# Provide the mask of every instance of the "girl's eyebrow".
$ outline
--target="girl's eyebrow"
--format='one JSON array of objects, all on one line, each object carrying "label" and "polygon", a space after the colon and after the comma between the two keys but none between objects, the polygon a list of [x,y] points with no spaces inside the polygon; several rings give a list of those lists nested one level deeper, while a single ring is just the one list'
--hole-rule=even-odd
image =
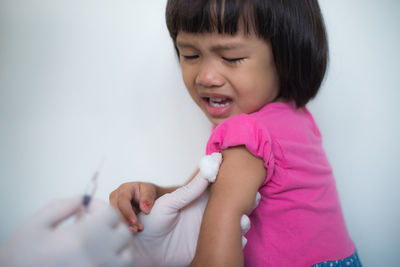
[{"label": "girl's eyebrow", "polygon": [[[211,46],[211,50],[214,51],[223,51],[236,49],[243,48],[244,46],[243,44],[239,43],[229,43],[227,44],[218,44]],[[184,42],[177,42],[177,46],[180,48],[189,48],[196,49],[196,48],[193,44]]]},{"label": "girl's eyebrow", "polygon": [[195,46],[189,43],[181,42],[178,41],[177,44],[178,47],[183,48],[195,48]]},{"label": "girl's eyebrow", "polygon": [[214,51],[221,51],[232,50],[242,48],[244,47],[244,45],[240,43],[229,43],[227,44],[218,44],[211,47],[211,50]]}]

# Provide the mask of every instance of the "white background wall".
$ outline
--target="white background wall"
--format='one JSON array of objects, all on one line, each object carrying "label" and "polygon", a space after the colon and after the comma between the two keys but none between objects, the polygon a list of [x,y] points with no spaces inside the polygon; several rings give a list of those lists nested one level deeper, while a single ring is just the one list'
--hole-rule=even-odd
[{"label": "white background wall", "polygon": [[[0,181],[1,241],[19,223],[50,200],[82,193],[92,173],[104,156],[106,161],[101,174],[97,197],[108,200],[108,194],[121,183],[132,180],[145,180],[165,185],[183,183],[194,169],[204,150],[210,127],[208,122],[186,93],[180,78],[180,71],[164,21],[165,0],[150,1],[128,0],[107,1],[103,0],[0,0]],[[320,0],[330,38],[331,60],[327,78],[318,97],[309,106],[321,128],[327,153],[333,166],[348,227],[365,266],[398,266],[398,255],[400,251],[400,202],[399,133],[400,126],[399,59],[399,24],[400,1],[346,0]]]}]

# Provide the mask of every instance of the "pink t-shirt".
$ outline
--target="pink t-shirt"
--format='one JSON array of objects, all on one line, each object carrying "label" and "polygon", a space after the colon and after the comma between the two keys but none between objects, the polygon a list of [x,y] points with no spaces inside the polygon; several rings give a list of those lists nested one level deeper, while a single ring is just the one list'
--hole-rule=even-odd
[{"label": "pink t-shirt", "polygon": [[331,167],[323,150],[321,135],[309,111],[305,108],[296,109],[294,102],[287,103],[280,102],[267,105],[257,112],[250,114],[239,114],[224,121],[214,129],[207,145],[207,154],[218,152],[229,147],[244,145],[254,156],[264,159],[267,175],[259,190],[261,197],[260,205],[250,214],[251,224],[251,229],[246,235],[248,242],[244,250],[245,265],[250,267],[261,266],[307,266],[326,261],[346,258],[355,252],[355,246],[347,231],[341,208]]}]

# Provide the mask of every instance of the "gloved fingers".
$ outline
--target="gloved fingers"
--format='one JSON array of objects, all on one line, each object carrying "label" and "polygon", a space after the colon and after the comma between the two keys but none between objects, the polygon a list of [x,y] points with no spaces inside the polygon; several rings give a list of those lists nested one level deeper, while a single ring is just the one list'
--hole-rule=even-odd
[{"label": "gloved fingers", "polygon": [[244,248],[245,247],[247,243],[247,239],[243,236],[242,237],[242,248]]},{"label": "gloved fingers", "polygon": [[[249,217],[247,215],[243,215],[240,222],[242,233],[242,248],[244,248],[245,247],[247,243],[247,239],[243,236],[249,231],[251,224]],[[256,195],[254,208],[256,208],[260,202],[261,196],[259,192],[257,192]]]},{"label": "gloved fingers", "polygon": [[[125,224],[120,224],[114,229],[105,229],[101,234],[103,235],[102,239],[106,239],[105,242],[101,240],[94,237],[93,241],[104,244],[105,249],[103,252],[99,251],[104,258],[99,261],[103,263],[99,266],[132,266],[132,259],[131,246],[132,236],[130,232]],[[95,234],[98,235],[98,233]]]},{"label": "gloved fingers", "polygon": [[254,208],[256,208],[258,206],[261,199],[261,195],[258,191],[256,194],[255,204]]},{"label": "gloved fingers", "polygon": [[246,234],[250,229],[250,221],[249,217],[245,214],[240,219],[240,227],[242,230],[242,235]]},{"label": "gloved fingers", "polygon": [[104,201],[97,199],[92,199],[92,200],[88,208],[88,218],[84,221],[87,221],[86,224],[103,225],[107,226],[116,227],[121,221],[117,211],[112,207],[109,205]]},{"label": "gloved fingers", "polygon": [[150,211],[153,205],[157,195],[155,186],[153,184],[145,183],[141,183],[139,188],[140,196],[139,205],[140,209],[143,213],[148,214]]},{"label": "gloved fingers", "polygon": [[132,240],[132,235],[129,230],[127,226],[124,224],[119,224],[112,233],[112,234],[110,242],[112,242],[114,250],[118,254],[120,254],[129,247],[130,243]]},{"label": "gloved fingers", "polygon": [[132,248],[129,247],[125,249],[118,255],[118,261],[112,266],[123,267],[129,267],[134,266],[135,262],[133,260],[133,254],[131,250]]},{"label": "gloved fingers", "polygon": [[126,250],[121,254],[116,254],[111,257],[106,263],[101,265],[103,267],[107,267],[111,266],[116,267],[128,267],[137,266],[133,260],[132,252],[130,250]]},{"label": "gloved fingers", "polygon": [[52,228],[56,227],[63,221],[74,215],[78,212],[81,207],[82,203],[82,196],[75,196],[75,197],[64,199],[55,200],[51,202],[37,212],[32,218],[30,222],[31,225],[35,225],[38,227],[46,227],[44,228],[52,227]]},{"label": "gloved fingers", "polygon": [[222,161],[222,154],[220,153],[213,153],[213,154],[202,157],[199,163],[199,166],[200,172],[204,178],[208,180],[210,182],[215,182],[216,177],[218,173],[220,165]]},{"label": "gloved fingers", "polygon": [[179,188],[173,192],[165,195],[161,197],[157,200],[159,205],[165,206],[165,207],[170,209],[170,212],[175,212],[183,208],[199,197],[207,188],[209,184],[208,180],[204,179],[199,172],[196,177],[189,183]]},{"label": "gloved fingers", "polygon": [[128,246],[129,241],[132,236],[125,224],[121,222],[118,214],[112,207],[108,206],[108,208],[104,208],[96,209],[94,213],[88,214],[82,217],[82,219],[75,224],[69,225],[75,231],[76,231],[80,239],[86,244],[85,247],[94,255],[98,254],[97,261],[102,262],[112,255],[120,253],[124,248]]},{"label": "gloved fingers", "polygon": [[188,184],[179,188],[173,192],[163,196],[165,197],[159,200],[165,205],[170,208],[172,212],[178,211],[183,208],[196,199],[207,189],[209,182],[214,182],[218,173],[219,167],[222,161],[222,153],[214,153],[203,157],[202,158],[199,163],[199,167],[200,171],[192,181]]}]

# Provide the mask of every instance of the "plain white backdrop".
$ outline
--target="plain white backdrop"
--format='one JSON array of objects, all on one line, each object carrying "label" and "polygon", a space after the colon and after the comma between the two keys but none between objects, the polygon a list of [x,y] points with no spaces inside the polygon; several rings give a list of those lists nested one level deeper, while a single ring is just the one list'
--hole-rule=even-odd
[{"label": "plain white backdrop", "polygon": [[[92,174],[102,159],[106,159],[101,173],[97,197],[108,200],[108,194],[123,182],[134,180],[149,181],[163,185],[181,184],[188,178],[203,154],[211,125],[192,102],[183,85],[178,62],[165,25],[165,0],[142,1],[136,0],[107,1],[103,0],[0,0],[0,203],[1,219],[0,240],[4,239],[16,225],[50,200],[82,193]],[[324,146],[333,167],[348,228],[365,266],[398,266],[398,255],[400,251],[400,174],[399,159],[400,101],[400,54],[398,50],[400,39],[399,23],[400,1],[346,0],[321,0],[320,4],[324,14],[330,42],[330,63],[327,76],[319,95],[309,105],[324,137]]]}]

